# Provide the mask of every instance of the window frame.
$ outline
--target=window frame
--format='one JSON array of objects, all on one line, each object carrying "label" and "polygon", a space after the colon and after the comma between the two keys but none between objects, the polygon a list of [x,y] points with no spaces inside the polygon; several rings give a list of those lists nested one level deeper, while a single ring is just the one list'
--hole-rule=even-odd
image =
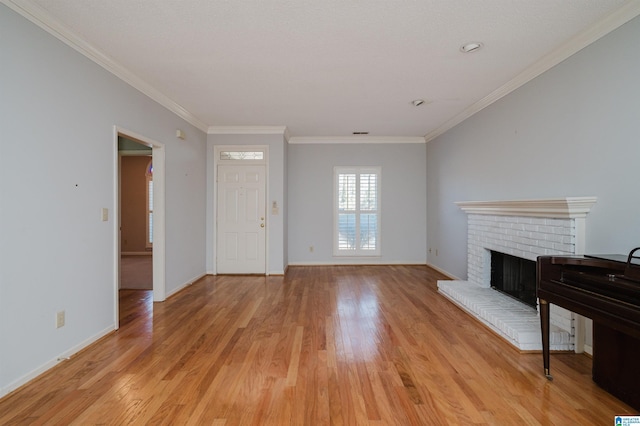
[{"label": "window frame", "polygon": [[[381,257],[381,166],[334,166],[333,173],[333,256],[338,257]],[[360,219],[362,214],[376,214],[376,222],[375,249],[361,249],[359,239],[356,240],[357,245],[355,249],[340,249],[339,244],[339,222],[340,214],[345,210],[340,210],[339,203],[339,176],[343,174],[356,174],[356,207],[353,211],[356,217],[356,235],[360,235]],[[360,203],[360,190],[361,192],[360,177],[363,174],[376,174],[376,210],[362,210]]]},{"label": "window frame", "polygon": [[145,248],[148,249],[153,249],[153,231],[152,227],[153,219],[153,171],[152,158],[147,165],[145,173],[145,183],[146,187],[145,194],[146,217]]}]

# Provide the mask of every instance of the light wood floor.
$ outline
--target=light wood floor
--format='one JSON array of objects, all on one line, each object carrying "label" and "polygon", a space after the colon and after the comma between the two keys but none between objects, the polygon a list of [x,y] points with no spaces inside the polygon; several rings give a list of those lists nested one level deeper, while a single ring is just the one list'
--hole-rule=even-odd
[{"label": "light wood floor", "polygon": [[552,354],[553,383],[543,378],[541,354],[521,354],[438,294],[435,281],[442,277],[425,266],[292,267],[286,277],[208,276],[163,303],[153,305],[149,291],[122,291],[122,328],[0,401],[0,424],[89,424],[326,425],[417,425],[494,424],[611,425],[615,414],[634,414],[633,410],[597,387],[590,378],[591,359],[581,354]]}]

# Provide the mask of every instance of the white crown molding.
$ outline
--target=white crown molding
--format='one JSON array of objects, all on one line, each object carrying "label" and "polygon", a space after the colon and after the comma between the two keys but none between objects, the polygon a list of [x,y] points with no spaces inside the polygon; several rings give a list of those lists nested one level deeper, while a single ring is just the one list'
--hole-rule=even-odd
[{"label": "white crown molding", "polygon": [[21,0],[1,0],[3,4],[41,28],[119,78],[178,116],[202,131],[207,132],[207,125],[170,98],[143,80],[78,36],[66,27],[61,24],[40,7],[27,1]]},{"label": "white crown molding", "polygon": [[[43,9],[27,0],[0,0],[5,5],[99,65],[161,105],[202,131],[211,134],[283,134],[290,143],[423,143],[431,141],[475,114],[533,79],[587,46],[640,14],[640,1],[629,0],[622,6],[540,59],[536,63],[507,83],[466,109],[461,113],[421,138],[402,138],[368,137],[353,139],[349,137],[290,137],[285,126],[208,126],[176,102],[100,51],[54,19]],[[416,142],[410,139],[423,139]]]},{"label": "white crown molding", "polygon": [[312,137],[291,137],[289,140],[289,144],[424,144],[426,142],[424,137],[404,137],[382,136],[355,135],[351,136],[337,136],[333,137],[329,136],[325,137]]},{"label": "white crown molding", "polygon": [[207,130],[207,134],[281,134],[288,138],[289,133],[286,126],[210,126]]},{"label": "white crown molding", "polygon": [[552,218],[584,218],[589,212],[591,208],[597,201],[597,197],[567,197],[561,198],[519,200],[487,201],[471,201],[455,202],[462,210],[469,214],[516,216]]},{"label": "white crown molding", "polygon": [[426,143],[441,135],[488,106],[532,80],[617,28],[640,15],[640,1],[634,0],[628,0],[625,4],[598,21],[590,27],[582,31],[572,38],[544,56],[513,79],[472,105],[456,116],[429,133],[425,137]]}]

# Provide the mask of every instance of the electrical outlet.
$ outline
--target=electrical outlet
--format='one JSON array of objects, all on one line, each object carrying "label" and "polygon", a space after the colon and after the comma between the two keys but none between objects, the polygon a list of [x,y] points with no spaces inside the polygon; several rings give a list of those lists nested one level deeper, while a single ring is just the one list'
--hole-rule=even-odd
[{"label": "electrical outlet", "polygon": [[56,328],[60,328],[64,326],[65,324],[65,311],[60,311],[56,313]]}]

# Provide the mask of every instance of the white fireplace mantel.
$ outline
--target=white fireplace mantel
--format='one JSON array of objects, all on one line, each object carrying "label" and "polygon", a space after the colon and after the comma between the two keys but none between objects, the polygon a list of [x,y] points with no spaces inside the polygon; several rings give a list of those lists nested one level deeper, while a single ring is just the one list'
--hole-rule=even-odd
[{"label": "white fireplace mantel", "polygon": [[597,197],[565,197],[560,198],[518,200],[490,201],[463,201],[454,203],[464,211],[469,214],[500,215],[530,217],[557,218],[584,218],[589,212],[591,208],[597,201]]},{"label": "white fireplace mantel", "polygon": [[[583,254],[586,243],[586,216],[597,201],[597,197],[565,197],[541,199],[495,201],[472,201],[456,202],[457,206],[467,214],[467,254],[468,264],[466,281],[438,281],[438,289],[446,297],[464,309],[521,350],[540,350],[541,342],[538,311],[490,288],[491,269],[490,252],[495,251],[534,261],[541,255],[570,255]],[[552,305],[551,321],[552,329],[552,349],[582,351],[584,347],[584,332],[581,319],[570,312]]]}]

